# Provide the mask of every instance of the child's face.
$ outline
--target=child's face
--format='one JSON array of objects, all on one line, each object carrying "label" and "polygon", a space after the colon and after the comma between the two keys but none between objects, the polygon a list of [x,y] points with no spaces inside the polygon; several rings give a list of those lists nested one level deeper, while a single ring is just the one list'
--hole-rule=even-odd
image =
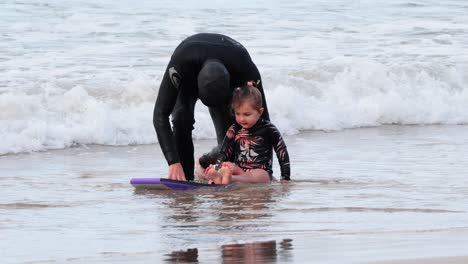
[{"label": "child's face", "polygon": [[261,116],[263,112],[263,108],[257,109],[249,102],[246,102],[241,104],[237,107],[234,110],[236,121],[241,126],[246,129],[250,128],[254,125],[255,125],[258,120]]}]

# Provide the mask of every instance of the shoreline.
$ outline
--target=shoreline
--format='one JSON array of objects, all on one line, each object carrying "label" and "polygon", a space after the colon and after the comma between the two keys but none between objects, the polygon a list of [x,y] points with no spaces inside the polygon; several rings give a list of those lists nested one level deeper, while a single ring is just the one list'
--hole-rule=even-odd
[{"label": "shoreline", "polygon": [[388,260],[372,262],[368,262],[367,264],[463,264],[468,263],[468,256],[445,256],[443,257],[419,258],[408,259],[394,260]]},{"label": "shoreline", "polygon": [[[443,130],[461,128],[468,128],[468,124],[407,124],[403,125],[397,124],[391,124],[389,125],[369,126],[327,131],[328,130],[316,130],[310,129],[302,130],[295,134],[289,135],[283,135],[283,138],[292,140],[294,141],[298,139],[312,137],[316,135],[320,137],[324,135],[335,135],[338,137],[345,134],[354,134],[359,141],[361,133],[379,133],[384,132],[383,136],[393,134],[399,134],[403,132],[418,132],[419,130],[432,129],[438,129]],[[93,143],[89,144],[78,143],[62,148],[47,148],[39,150],[19,152],[9,152],[0,154],[0,159],[10,157],[19,156],[23,156],[61,152],[85,151],[88,150],[120,148],[123,149],[154,147],[157,152],[161,152],[158,141],[154,143],[122,145],[110,145]],[[195,139],[194,137],[193,141],[195,148],[195,156],[200,155],[215,146],[216,142],[216,138],[205,138]]]}]

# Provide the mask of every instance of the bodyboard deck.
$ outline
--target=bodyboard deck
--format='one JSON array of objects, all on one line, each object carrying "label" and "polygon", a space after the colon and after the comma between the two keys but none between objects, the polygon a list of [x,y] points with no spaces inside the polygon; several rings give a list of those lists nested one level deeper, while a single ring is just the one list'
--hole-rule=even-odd
[{"label": "bodyboard deck", "polygon": [[132,178],[130,181],[131,185],[137,189],[148,189],[171,190],[191,190],[203,188],[226,188],[230,185],[216,184],[212,184],[190,181],[183,181],[175,180],[164,178]]}]

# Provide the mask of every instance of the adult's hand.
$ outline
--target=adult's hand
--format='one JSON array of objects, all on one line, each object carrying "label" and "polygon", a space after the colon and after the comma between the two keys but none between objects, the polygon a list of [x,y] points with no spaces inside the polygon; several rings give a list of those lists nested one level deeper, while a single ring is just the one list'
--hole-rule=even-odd
[{"label": "adult's hand", "polygon": [[169,165],[169,167],[168,178],[171,179],[175,180],[186,181],[185,175],[181,163],[176,163]]}]

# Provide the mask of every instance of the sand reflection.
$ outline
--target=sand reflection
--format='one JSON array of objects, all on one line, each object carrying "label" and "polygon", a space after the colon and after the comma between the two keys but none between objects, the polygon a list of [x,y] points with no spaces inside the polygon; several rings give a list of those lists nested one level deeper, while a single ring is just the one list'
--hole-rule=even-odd
[{"label": "sand reflection", "polygon": [[153,191],[149,190],[135,191],[135,194],[142,195],[146,195],[151,198],[156,198],[161,216],[166,219],[165,223],[188,223],[205,225],[210,223],[231,221],[263,219],[271,217],[273,213],[272,207],[281,202],[282,198],[288,195],[289,191],[289,185],[277,183],[269,185],[246,185],[240,186],[234,190],[220,191],[205,190],[183,191]]},{"label": "sand reflection", "polygon": [[228,244],[222,246],[222,263],[230,264],[233,263],[282,263],[287,262],[292,259],[289,251],[293,249],[292,243],[292,239],[284,239],[278,242],[274,240],[241,244]]},{"label": "sand reflection", "polygon": [[196,248],[192,248],[186,250],[174,251],[170,253],[165,255],[165,257],[164,261],[172,263],[197,263],[198,261],[198,249]]},{"label": "sand reflection", "polygon": [[[292,260],[291,250],[293,249],[292,243],[292,239],[284,239],[280,241],[273,240],[239,244],[226,244],[221,246],[221,257],[222,263],[228,264],[235,263],[280,263],[291,262]],[[164,261],[174,263],[197,263],[203,252],[199,252],[197,248],[192,248],[186,250],[174,251],[165,255]]]}]

